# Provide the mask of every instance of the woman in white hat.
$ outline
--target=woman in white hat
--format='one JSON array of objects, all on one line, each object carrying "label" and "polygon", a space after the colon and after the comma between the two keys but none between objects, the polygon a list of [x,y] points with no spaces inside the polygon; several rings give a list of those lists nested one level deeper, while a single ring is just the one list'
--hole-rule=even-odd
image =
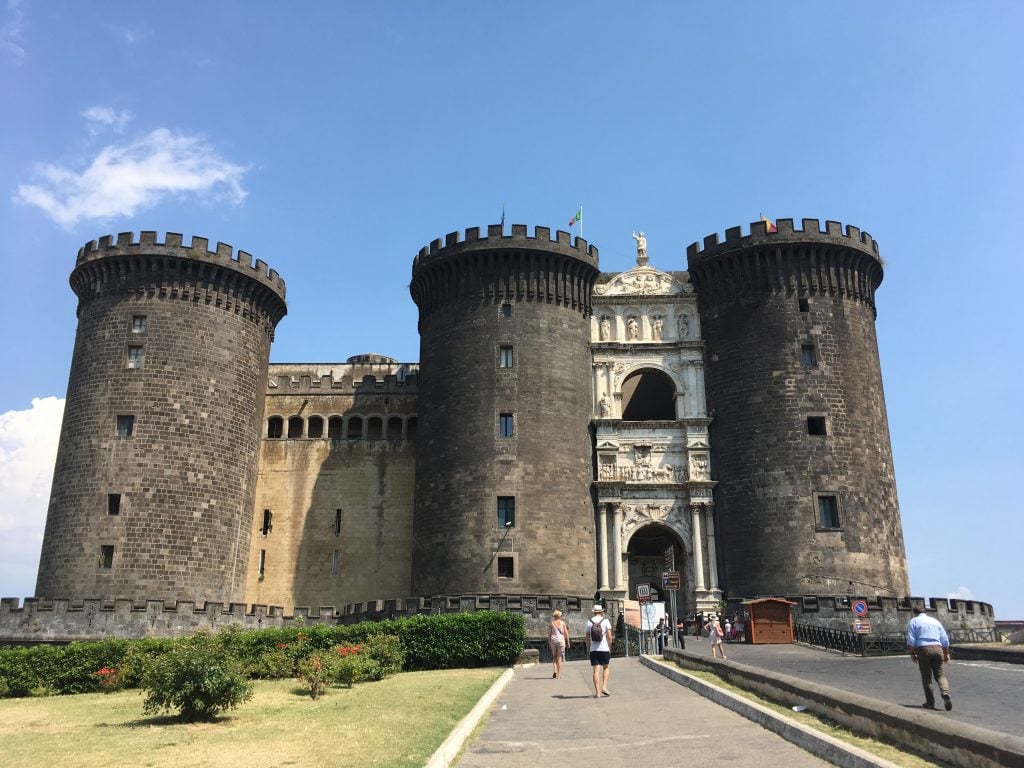
[{"label": "woman in white hat", "polygon": [[561,618],[562,612],[556,609],[552,613],[552,618],[548,630],[548,640],[553,662],[553,678],[561,678],[562,664],[565,652],[571,645],[567,625]]}]

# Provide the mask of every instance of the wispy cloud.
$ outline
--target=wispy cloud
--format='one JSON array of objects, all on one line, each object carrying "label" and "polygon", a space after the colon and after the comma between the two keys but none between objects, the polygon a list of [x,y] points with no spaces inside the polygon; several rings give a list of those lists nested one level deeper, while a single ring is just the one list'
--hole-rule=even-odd
[{"label": "wispy cloud", "polygon": [[947,599],[956,599],[968,601],[974,600],[974,598],[971,589],[965,586],[960,586],[954,591],[946,594]]},{"label": "wispy cloud", "polygon": [[0,496],[4,501],[0,508],[0,589],[5,597],[29,597],[34,589],[39,554],[46,515],[62,416],[65,400],[54,397],[34,398],[29,410],[13,410],[0,414]]},{"label": "wispy cloud", "polygon": [[125,125],[134,118],[134,113],[129,110],[116,110],[110,107],[96,105],[91,107],[82,112],[82,116],[90,123],[90,130],[93,134],[98,133],[101,127],[108,127],[118,133],[122,131]]},{"label": "wispy cloud", "polygon": [[247,195],[240,182],[247,169],[228,162],[200,137],[179,134],[162,127],[130,143],[104,147],[86,169],[80,172],[53,164],[42,165],[37,169],[34,183],[19,185],[15,201],[42,209],[59,225],[69,228],[82,221],[134,215],[138,210],[151,207],[169,195],[193,195],[204,202],[224,202],[239,205]]},{"label": "wispy cloud", "polygon": [[5,51],[19,61],[25,57],[22,34],[24,26],[24,14],[21,0],[10,0],[6,3],[7,11],[7,18],[0,27],[0,50]]}]

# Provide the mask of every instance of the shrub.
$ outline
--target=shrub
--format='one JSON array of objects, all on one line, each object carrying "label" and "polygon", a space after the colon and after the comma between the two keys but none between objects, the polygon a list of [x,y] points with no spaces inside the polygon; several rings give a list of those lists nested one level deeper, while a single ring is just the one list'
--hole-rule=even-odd
[{"label": "shrub", "polygon": [[177,641],[169,651],[150,660],[146,665],[141,684],[147,694],[143,707],[145,714],[155,714],[177,708],[182,719],[189,721],[213,719],[219,712],[234,708],[252,697],[252,687],[243,674],[242,665],[225,649],[225,645],[215,636],[202,633]]},{"label": "shrub", "polygon": [[325,692],[327,688],[337,677],[340,657],[330,651],[317,651],[298,663],[299,670],[298,679],[308,687],[312,699],[316,699]]}]

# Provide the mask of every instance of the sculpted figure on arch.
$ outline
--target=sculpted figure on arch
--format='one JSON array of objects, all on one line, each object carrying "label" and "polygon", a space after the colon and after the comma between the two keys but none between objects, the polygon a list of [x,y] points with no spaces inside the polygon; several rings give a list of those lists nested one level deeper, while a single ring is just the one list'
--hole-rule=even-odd
[{"label": "sculpted figure on arch", "polygon": [[648,262],[646,247],[646,239],[645,235],[642,231],[638,233],[633,231],[632,236],[637,242],[637,262],[638,266],[646,266]]}]

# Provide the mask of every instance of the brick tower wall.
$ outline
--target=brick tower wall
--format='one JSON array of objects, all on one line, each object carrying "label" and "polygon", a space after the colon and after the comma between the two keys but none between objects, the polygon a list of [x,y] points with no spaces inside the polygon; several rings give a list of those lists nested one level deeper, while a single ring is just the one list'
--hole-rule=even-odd
[{"label": "brick tower wall", "polygon": [[[589,328],[591,291],[597,274],[597,250],[561,231],[552,242],[549,229],[538,226],[530,238],[524,225],[513,225],[511,236],[503,236],[502,226],[489,226],[487,238],[480,238],[478,228],[467,229],[464,241],[455,232],[423,249],[414,262],[411,294],[419,308],[421,345],[413,550],[413,594],[420,595],[471,593],[591,594],[596,583],[591,444],[589,425],[591,394]],[[515,527],[505,530],[498,523],[498,496],[515,498]],[[514,436],[499,437],[499,414],[513,413]],[[513,578],[498,577],[499,558],[513,558]],[[513,347],[513,367],[499,365],[503,344]],[[503,304],[512,305],[509,317],[503,311]]]},{"label": "brick tower wall", "polygon": [[[284,282],[262,262],[222,244],[210,253],[205,238],[193,238],[191,248],[182,246],[180,235],[168,232],[165,243],[157,243],[155,232],[142,232],[137,243],[128,232],[81,248],[70,282],[79,299],[77,333],[36,589],[40,598],[117,598],[232,602],[243,599],[269,351],[275,325],[286,313]],[[117,435],[118,415],[135,417],[130,437]],[[129,368],[130,347],[142,347],[141,367]],[[108,495],[120,494],[120,509],[112,515]],[[113,558],[106,564],[101,561],[103,546],[113,546]],[[133,319],[145,317],[145,329],[133,328]]]},{"label": "brick tower wall", "polygon": [[[800,593],[839,594],[909,594],[909,587],[875,330],[874,294],[884,274],[875,242],[864,232],[829,221],[823,233],[816,219],[804,219],[802,232],[784,218],[770,234],[762,221],[751,226],[751,234],[743,238],[739,227],[728,230],[723,243],[714,235],[687,249],[689,271],[696,288],[706,354],[705,374],[711,433],[717,528],[727,594],[731,597]],[[821,526],[818,495],[837,497],[839,526]],[[826,436],[809,434],[807,417],[825,417]],[[808,367],[803,346],[812,346],[816,364]]]}]

